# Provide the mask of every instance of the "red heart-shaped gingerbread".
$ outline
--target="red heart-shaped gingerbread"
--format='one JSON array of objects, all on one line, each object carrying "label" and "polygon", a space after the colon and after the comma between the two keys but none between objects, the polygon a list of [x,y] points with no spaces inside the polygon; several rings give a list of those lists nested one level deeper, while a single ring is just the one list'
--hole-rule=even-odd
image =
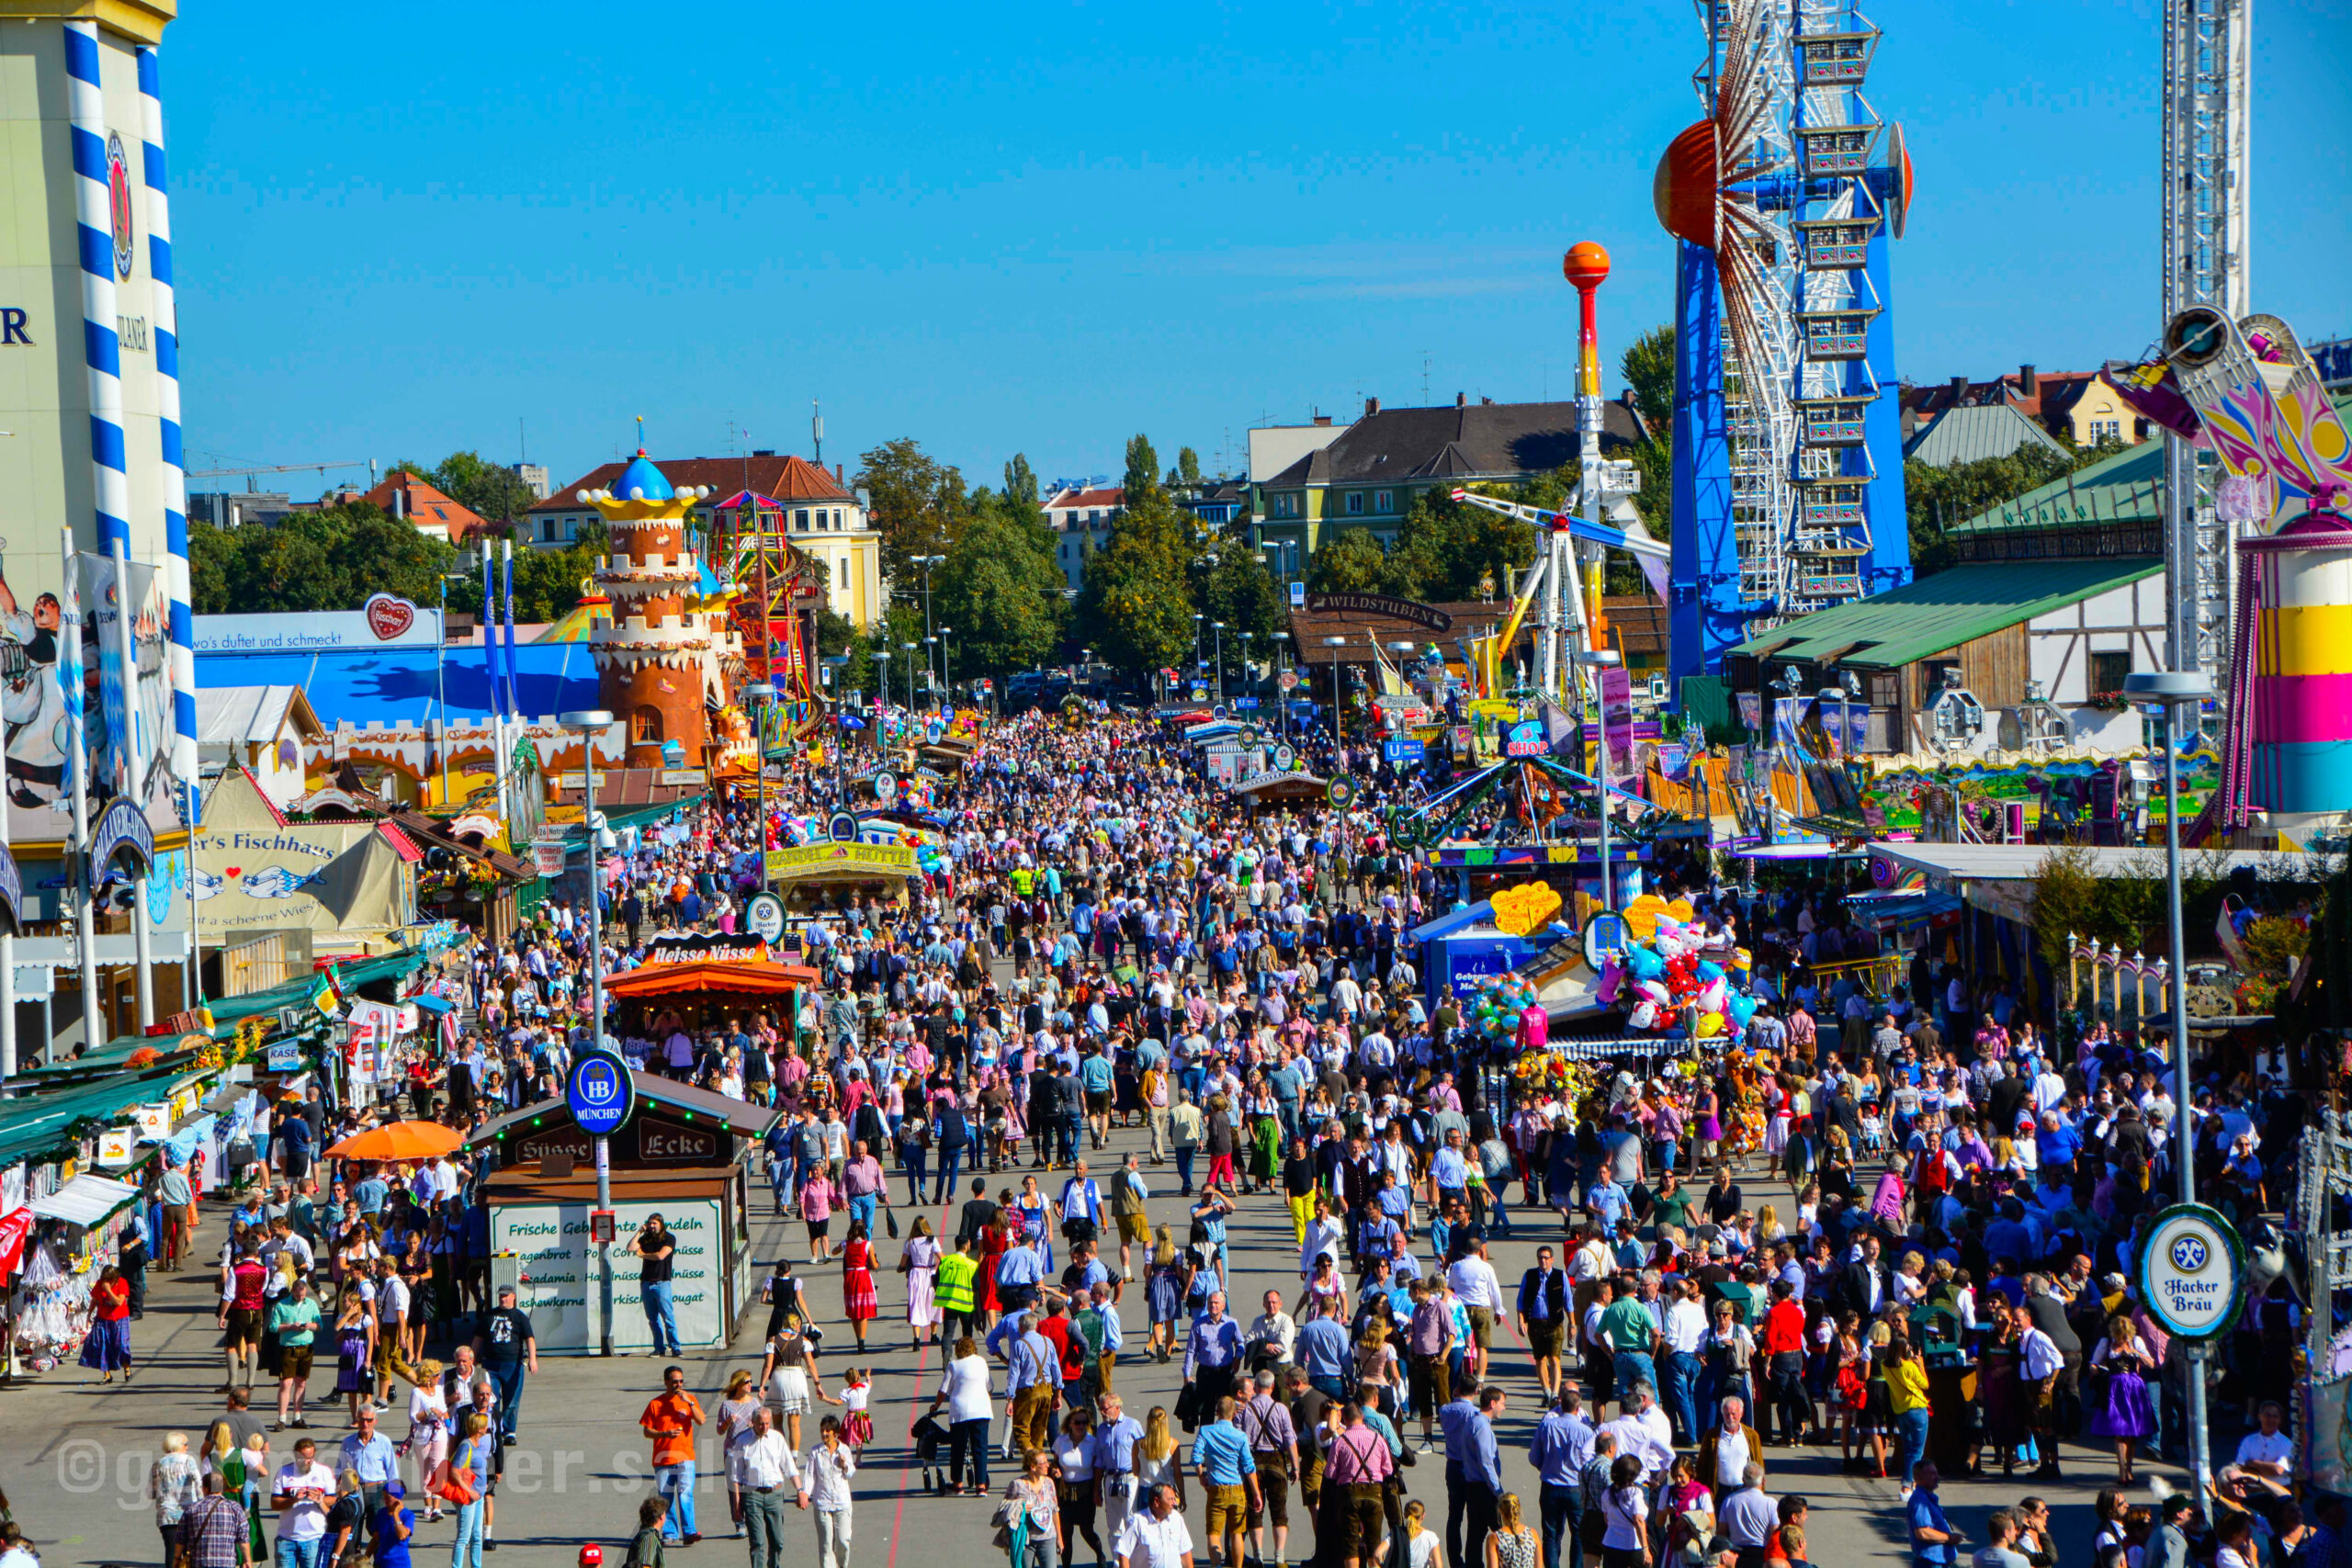
[{"label": "red heart-shaped gingerbread", "polygon": [[415,613],[413,604],[387,593],[379,593],[367,602],[364,610],[369,628],[379,639],[389,641],[407,632],[413,624]]}]

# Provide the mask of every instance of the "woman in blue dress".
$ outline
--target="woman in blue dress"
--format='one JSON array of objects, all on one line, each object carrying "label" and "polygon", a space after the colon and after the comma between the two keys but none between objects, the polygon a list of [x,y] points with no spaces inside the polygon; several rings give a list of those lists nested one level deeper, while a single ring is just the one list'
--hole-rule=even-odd
[{"label": "woman in blue dress", "polygon": [[1164,1223],[1157,1228],[1156,1243],[1148,1268],[1146,1291],[1149,1326],[1148,1348],[1161,1364],[1167,1362],[1177,1347],[1177,1329],[1184,1303],[1184,1269],[1169,1226]]},{"label": "woman in blue dress", "polygon": [[2127,1315],[2118,1314],[2109,1319],[2108,1336],[2094,1350],[2089,1364],[2109,1373],[2104,1401],[2093,1411],[2089,1435],[2114,1439],[2117,1458],[2117,1487],[2132,1485],[2135,1443],[2154,1434],[2155,1423],[2146,1379],[2156,1369],[2155,1358]]},{"label": "woman in blue dress", "polygon": [[1058,1216],[1054,1201],[1040,1192],[1036,1178],[1032,1175],[1023,1177],[1023,1190],[1014,1204],[1020,1224],[1027,1240],[1039,1252],[1046,1275],[1050,1278],[1056,1270],[1053,1238]]}]

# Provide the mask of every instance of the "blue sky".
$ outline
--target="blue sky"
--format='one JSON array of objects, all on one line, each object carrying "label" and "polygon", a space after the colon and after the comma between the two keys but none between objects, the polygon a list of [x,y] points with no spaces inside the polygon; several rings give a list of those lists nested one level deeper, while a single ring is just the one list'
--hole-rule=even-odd
[{"label": "blue sky", "polygon": [[[1699,29],[1688,5],[848,6],[469,6],[314,8],[289,14],[205,0],[172,26],[164,54],[190,466],[439,456],[463,446],[512,461],[522,439],[560,484],[628,445],[639,413],[656,454],[716,455],[752,446],[808,452],[809,399],[824,400],[828,463],[906,434],[988,483],[1015,449],[1046,476],[1116,470],[1129,433],[1239,465],[1249,424],[1387,403],[1568,394],[1575,308],[1557,259],[1577,239],[1607,244],[1616,270],[1601,294],[1604,361],[1671,310],[1673,251],[1650,212],[1651,169],[1668,140],[1694,118]],[[2079,368],[2139,350],[2156,335],[2157,24],[2154,4],[2041,5],[1883,5],[1871,98],[1905,127],[1917,173],[1917,209],[1894,256],[1899,373],[1916,381],[2014,367]],[[2314,339],[2348,333],[2352,37],[2337,0],[2265,0],[2256,12],[2254,302]]]}]

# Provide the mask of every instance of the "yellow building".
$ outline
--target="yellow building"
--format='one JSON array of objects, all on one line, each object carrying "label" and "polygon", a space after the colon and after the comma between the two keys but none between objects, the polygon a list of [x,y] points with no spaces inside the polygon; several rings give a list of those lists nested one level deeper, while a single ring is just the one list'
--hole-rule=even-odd
[{"label": "yellow building", "polygon": [[[842,474],[796,456],[760,450],[746,457],[664,458],[657,466],[677,484],[708,489],[714,501],[749,491],[775,500],[782,509],[786,531],[793,546],[826,570],[828,607],[865,630],[879,621],[888,606],[882,581],[882,538],[861,499],[847,489]],[[534,548],[565,549],[601,523],[594,507],[576,501],[578,491],[608,489],[621,472],[621,463],[604,464],[528,510],[522,527]],[[696,521],[707,536],[712,522],[709,502],[695,508]]]}]

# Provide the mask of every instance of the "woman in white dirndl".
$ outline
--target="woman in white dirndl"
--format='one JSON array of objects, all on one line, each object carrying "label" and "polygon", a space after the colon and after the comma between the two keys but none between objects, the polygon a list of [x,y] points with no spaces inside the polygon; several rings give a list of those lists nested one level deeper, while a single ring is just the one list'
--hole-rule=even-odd
[{"label": "woman in white dirndl", "polygon": [[816,1349],[804,1336],[797,1313],[770,1342],[761,1374],[764,1403],[786,1431],[788,1442],[795,1451],[803,1451],[800,1417],[810,1410],[812,1399],[826,1398],[816,1367]]},{"label": "woman in white dirndl", "polygon": [[907,1321],[912,1332],[912,1346],[919,1348],[925,1341],[924,1329],[929,1328],[931,1341],[936,1342],[944,1315],[936,1299],[936,1278],[943,1249],[932,1233],[928,1217],[917,1217],[903,1248],[899,1269],[905,1277],[907,1294]]}]

